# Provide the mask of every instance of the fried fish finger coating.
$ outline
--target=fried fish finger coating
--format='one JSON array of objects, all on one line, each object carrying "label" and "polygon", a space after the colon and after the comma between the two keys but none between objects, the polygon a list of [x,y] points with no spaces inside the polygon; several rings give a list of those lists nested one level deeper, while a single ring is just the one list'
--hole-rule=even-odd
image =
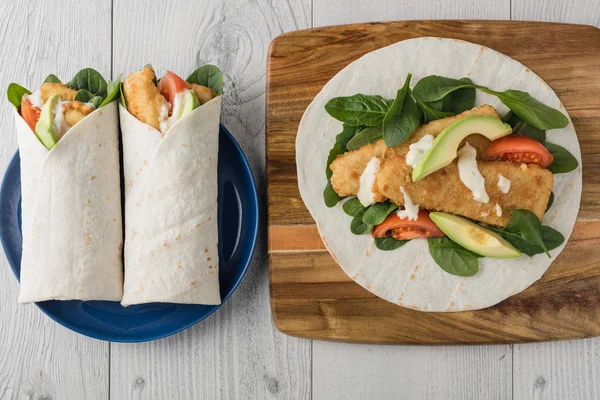
[{"label": "fried fish finger coating", "polygon": [[45,103],[53,94],[58,93],[60,97],[63,101],[73,101],[78,90],[70,88],[64,84],[58,83],[47,82],[42,85],[40,89],[43,102]]},{"label": "fried fish finger coating", "polygon": [[210,88],[200,85],[191,83],[187,83],[188,89],[193,90],[197,97],[201,105],[209,101],[217,96],[217,92]]},{"label": "fried fish finger coating", "polygon": [[165,116],[164,110],[168,110],[169,104],[160,93],[154,82],[155,75],[153,70],[146,65],[141,71],[131,73],[125,80],[123,84],[123,92],[127,106],[128,111],[140,121],[160,130],[160,122],[168,116],[168,111]]},{"label": "fried fish finger coating", "polygon": [[94,108],[86,104],[82,103],[78,101],[73,101],[72,103],[68,103],[63,105],[63,109],[65,120],[70,127],[74,126],[78,122],[86,116],[93,112]]}]

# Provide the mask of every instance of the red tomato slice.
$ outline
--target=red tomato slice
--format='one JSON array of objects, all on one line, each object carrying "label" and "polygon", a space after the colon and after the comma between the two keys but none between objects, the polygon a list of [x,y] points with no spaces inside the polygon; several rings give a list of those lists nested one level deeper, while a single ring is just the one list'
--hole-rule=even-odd
[{"label": "red tomato slice", "polygon": [[539,142],[527,136],[512,134],[493,141],[487,151],[488,155],[492,157],[500,157],[507,161],[518,163],[533,164],[537,164],[545,168],[552,162],[553,158],[550,152]]},{"label": "red tomato slice", "polygon": [[21,104],[21,115],[30,128],[35,132],[35,127],[40,117],[41,110],[37,107],[33,106],[30,100],[25,96],[23,96]]},{"label": "red tomato slice", "polygon": [[161,79],[158,84],[158,88],[160,92],[172,106],[176,95],[181,92],[187,88],[187,84],[184,80],[174,73],[167,70],[167,72]]},{"label": "red tomato slice", "polygon": [[391,236],[397,240],[407,240],[419,238],[440,237],[446,236],[429,217],[429,211],[423,210],[419,210],[417,221],[411,221],[407,218],[401,220],[395,211],[387,217],[383,222],[375,227],[372,233],[372,238],[383,238]]}]

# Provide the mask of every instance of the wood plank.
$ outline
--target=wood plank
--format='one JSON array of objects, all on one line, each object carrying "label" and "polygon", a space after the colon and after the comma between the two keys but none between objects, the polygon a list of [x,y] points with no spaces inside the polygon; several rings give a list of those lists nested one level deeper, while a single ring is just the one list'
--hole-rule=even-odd
[{"label": "wood plank", "polygon": [[[310,342],[282,335],[274,328],[268,312],[269,302],[266,268],[266,230],[261,230],[256,253],[248,272],[240,286],[229,301],[208,319],[175,336],[154,342],[134,345],[113,344],[111,358],[111,398],[164,398],[247,399],[262,398],[305,399],[310,396]],[[257,179],[259,192],[264,194],[264,126],[265,56],[270,39],[284,31],[308,28],[310,23],[310,0],[298,2],[273,2],[262,0],[249,3],[235,0],[198,2],[190,0],[153,2],[151,7],[143,0],[114,0],[114,71],[128,73],[151,62],[158,72],[169,68],[184,75],[207,61],[220,66],[225,76],[225,83],[222,121],[237,139],[247,156]]]},{"label": "wood plank", "polygon": [[[513,359],[513,388],[514,399],[521,400],[534,398],[539,399],[596,399],[600,397],[600,381],[596,378],[600,370],[600,337],[575,341],[531,344],[514,346]],[[522,0],[512,0],[512,15],[514,19],[527,20],[542,20],[590,24],[600,28],[600,8],[597,1],[591,0],[557,1],[546,0],[534,2]],[[593,190],[594,195],[598,196],[598,188],[596,184],[594,187],[586,190]],[[582,231],[576,231],[578,238]]]},{"label": "wood plank", "polygon": [[[600,56],[589,48],[600,44],[600,31],[593,27],[510,22],[413,21],[394,23],[367,24],[315,29],[283,35],[272,44],[270,50],[267,124],[268,222],[273,232],[287,232],[286,236],[273,239],[271,243],[270,265],[272,308],[277,327],[285,332],[300,336],[377,343],[474,343],[521,342],[600,335],[599,284],[600,252],[595,245],[600,238],[600,177],[600,145],[596,133],[600,128],[600,108],[591,93],[600,92],[600,80],[592,79],[592,66],[600,64]],[[584,192],[576,232],[564,251],[541,280],[530,288],[492,308],[482,311],[447,314],[421,313],[386,303],[352,282],[322,248],[309,226],[314,223],[297,194],[295,163],[295,137],[298,124],[306,106],[326,82],[345,65],[369,51],[406,38],[426,35],[455,37],[484,44],[510,55],[523,62],[540,75],[555,89],[570,113],[581,141],[584,167]],[[527,37],[528,41],[519,41],[519,37]],[[589,38],[586,45],[582,37]]]},{"label": "wood plank", "polygon": [[510,346],[463,346],[434,348],[423,346],[381,346],[334,343],[314,341],[313,400],[372,399],[388,400],[405,399],[417,400],[440,399],[511,399],[511,389],[512,371]]},{"label": "wood plank", "polygon": [[[0,398],[7,399],[25,398],[34,399],[99,399],[108,398],[108,360],[109,344],[91,339],[70,331],[51,320],[33,304],[21,305],[17,304],[18,284],[4,256],[0,260],[0,338]],[[100,0],[94,3],[94,18],[90,18],[89,5],[73,1],[66,7],[59,7],[51,2],[35,0],[27,2],[0,2],[0,57],[3,61],[0,76],[4,92],[9,82],[17,82],[31,89],[37,89],[49,73],[53,73],[63,79],[69,79],[81,68],[90,66],[96,69],[105,76],[110,76],[111,50],[110,0]],[[4,171],[17,146],[12,106],[4,99],[0,111],[0,128],[2,135],[0,142],[0,170]],[[85,24],[85,31],[75,31],[72,26],[77,21]]]}]

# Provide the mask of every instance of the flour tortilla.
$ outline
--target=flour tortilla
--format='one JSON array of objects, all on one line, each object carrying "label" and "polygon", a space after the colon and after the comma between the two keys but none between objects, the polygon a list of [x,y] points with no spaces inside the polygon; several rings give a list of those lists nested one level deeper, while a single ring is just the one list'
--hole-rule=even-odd
[{"label": "flour tortilla", "polygon": [[124,107],[120,106],[120,117],[123,140],[125,203],[125,279],[123,305],[157,302],[196,304],[221,304],[218,275],[217,178],[218,144],[221,95],[196,109],[173,125],[163,137],[159,131],[135,118]]},{"label": "flour tortilla", "polygon": [[23,247],[20,278],[21,280],[19,302],[24,303],[51,300],[105,300],[120,301],[122,297],[123,280],[122,265],[122,227],[117,106],[114,102],[91,113],[71,128],[50,151],[45,148],[15,109],[15,117],[21,162]]},{"label": "flour tortilla", "polygon": [[[326,185],[325,167],[328,153],[335,142],[335,137],[342,129],[342,123],[329,116],[323,108],[330,98],[360,93],[393,99],[408,73],[412,73],[412,86],[422,78],[433,74],[454,78],[470,77],[475,83],[500,91],[510,89],[526,91],[538,100],[567,114],[566,110],[552,89],[533,72],[520,63],[492,49],[459,40],[426,37],[403,41],[367,54],[349,65],[331,79],[308,107],[300,123],[296,144],[298,179],[301,196],[317,224],[320,233],[329,251],[346,273],[359,284],[383,299],[408,308],[434,312],[472,310],[489,307],[525,289],[539,279],[563,249],[571,233],[578,213],[582,187],[582,173],[580,148],[571,120],[566,128],[548,131],[547,140],[565,147],[579,160],[579,167],[571,173],[555,175],[554,191],[555,202],[542,221],[565,235],[565,244],[551,251],[551,259],[544,254],[507,260],[488,258],[479,259],[479,272],[475,276],[466,278],[450,275],[443,271],[430,256],[426,240],[414,240],[399,249],[390,252],[377,249],[370,235],[352,235],[349,227],[351,219],[342,210],[342,202],[330,209],[325,206],[322,193]],[[476,105],[491,104],[502,115],[509,110],[496,97],[477,91]]]}]

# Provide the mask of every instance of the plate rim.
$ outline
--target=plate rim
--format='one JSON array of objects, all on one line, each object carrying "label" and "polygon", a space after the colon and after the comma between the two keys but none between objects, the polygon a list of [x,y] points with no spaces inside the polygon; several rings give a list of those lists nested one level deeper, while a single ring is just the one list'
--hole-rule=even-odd
[{"label": "plate rim", "polygon": [[[214,305],[210,311],[189,323],[178,327],[165,333],[137,338],[125,337],[127,338],[112,338],[102,334],[95,334],[86,329],[75,326],[68,321],[47,311],[38,301],[33,304],[47,316],[60,325],[74,332],[90,338],[108,342],[127,343],[138,343],[151,341],[167,337],[183,331],[207,318],[221,308],[237,289],[247,272],[254,255],[258,238],[258,234],[260,219],[260,209],[256,183],[251,167],[245,154],[238,142],[224,125],[220,122],[219,127],[219,133],[224,132],[241,156],[241,160],[244,167],[243,170],[249,177],[250,194],[253,204],[251,212],[254,217],[254,223],[249,227],[251,238],[249,252],[249,256],[243,262],[241,273],[233,285],[231,289],[218,305]],[[3,235],[2,223],[0,223],[0,241],[6,259],[17,281],[20,286],[20,281],[16,271],[16,267],[10,259],[8,254],[6,241]],[[0,187],[0,199],[2,199],[8,184],[7,179],[7,172],[10,165],[15,162],[20,150],[17,148],[7,165]],[[179,304],[177,303],[164,303],[167,304]]]}]

